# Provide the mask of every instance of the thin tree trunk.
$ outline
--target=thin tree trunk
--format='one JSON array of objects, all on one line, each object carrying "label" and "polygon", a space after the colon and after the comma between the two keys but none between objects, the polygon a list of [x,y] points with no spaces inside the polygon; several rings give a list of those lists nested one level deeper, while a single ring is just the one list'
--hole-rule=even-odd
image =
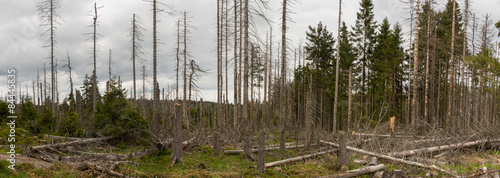
[{"label": "thin tree trunk", "polygon": [[243,117],[245,124],[245,132],[244,151],[244,155],[249,158],[254,159],[252,155],[251,154],[251,140],[250,138],[252,134],[252,132],[250,129],[250,118],[248,118],[248,93],[249,65],[249,13],[248,0],[245,0],[244,11],[244,66],[244,75],[243,102]]},{"label": "thin tree trunk", "polygon": [[180,60],[179,56],[180,48],[180,20],[178,20],[177,27],[177,40],[176,57],[176,100],[179,100],[179,74]]},{"label": "thin tree trunk", "polygon": [[[424,118],[427,122],[428,116],[428,110],[429,86],[429,58],[430,34],[430,16],[432,8],[430,7],[429,8],[427,14],[427,25],[426,44],[426,54],[425,81],[425,88],[424,93],[425,91],[424,98]],[[431,7],[431,3],[429,3],[429,7],[430,5]]]},{"label": "thin tree trunk", "polygon": [[[234,0],[234,48],[234,87],[233,85],[234,91],[234,99],[233,101],[234,105],[233,122],[234,126],[234,130],[237,130],[238,122],[237,118],[238,116],[238,104],[239,106],[238,99],[238,75],[239,77],[238,70],[238,52],[237,54],[238,45],[237,47],[238,41],[237,30],[238,25],[237,20],[238,20],[237,7],[237,0]],[[241,31],[241,26],[240,29]]]},{"label": "thin tree trunk", "polygon": [[[451,75],[449,83],[448,100],[448,108],[447,121],[446,123],[451,123],[451,127],[455,127],[454,123],[455,123],[454,119],[452,119],[452,103],[453,99],[452,98],[454,91],[455,76],[454,75],[454,52],[455,32],[455,9],[456,4],[455,0],[452,1],[453,5],[453,9],[452,24],[452,32],[450,60],[450,67],[449,65]],[[450,121],[450,120],[451,118],[451,122],[447,122]]]},{"label": "thin tree trunk", "polygon": [[[335,90],[334,102],[333,115],[333,123],[332,132],[335,136],[336,132],[337,128],[336,129],[337,117],[337,112],[338,94],[338,90],[339,84],[338,86],[339,80],[339,71],[340,51],[340,40],[338,40],[337,45],[336,63]],[[337,39],[340,39],[341,18],[342,10],[341,11],[342,6],[342,0],[339,0],[339,9],[338,28],[338,32]]]},{"label": "thin tree trunk", "polygon": [[467,42],[468,16],[468,9],[469,7],[468,0],[465,0],[464,25],[464,36],[462,60],[461,77],[461,89],[460,98],[461,104],[460,111],[459,115],[463,118],[465,118],[461,120],[466,123],[465,124],[466,128],[469,124],[468,120],[469,121],[468,117],[464,117],[463,108],[466,107],[466,101],[464,96],[465,88],[465,78],[464,80],[465,74],[465,60],[467,53],[466,54],[467,49],[467,45],[468,41]]},{"label": "thin tree trunk", "polygon": [[213,151],[214,155],[218,155],[220,154],[219,131],[218,133],[219,129],[218,127],[219,123],[218,121],[221,116],[222,113],[220,112],[221,106],[221,95],[221,79],[220,75],[221,69],[221,54],[220,56],[221,50],[221,45],[220,40],[221,36],[220,29],[221,28],[220,23],[220,0],[217,0],[217,105],[216,116],[213,121],[214,123],[213,125],[215,129],[214,136]]},{"label": "thin tree trunk", "polygon": [[189,120],[187,114],[187,48],[187,41],[186,36],[187,38],[187,32],[186,11],[184,11],[184,24],[183,43],[184,47],[183,52],[184,64],[183,76],[184,80],[183,91],[183,116],[184,120],[186,123],[187,130],[189,130]]},{"label": "thin tree trunk", "polygon": [[133,93],[134,101],[136,101],[137,100],[136,95],[137,92],[136,87],[136,17],[135,19],[136,15],[134,13],[133,15],[133,20],[132,25],[133,23],[132,32],[132,54],[133,72]]},{"label": "thin tree trunk", "polygon": [[96,109],[97,99],[97,86],[96,63],[96,38],[97,34],[96,33],[97,17],[97,11],[96,2],[94,5],[95,15],[93,19],[93,54],[94,66],[92,79],[93,81],[93,85],[92,106],[92,119],[95,119],[95,115],[97,111]]},{"label": "thin tree trunk", "polygon": [[349,133],[351,128],[352,114],[352,98],[353,100],[352,91],[353,85],[352,80],[353,70],[351,65],[349,68],[349,79],[348,96],[348,114],[347,131],[348,135]]},{"label": "thin tree trunk", "polygon": [[419,25],[419,14],[420,0],[417,0],[416,20],[415,21],[415,38],[414,57],[414,71],[413,92],[412,107],[413,105],[412,114],[411,124],[415,129],[416,127],[416,125],[415,120],[417,116],[417,106],[416,102],[417,94],[417,84],[418,64],[418,49],[419,35],[418,37],[419,29],[418,31]]},{"label": "thin tree trunk", "polygon": [[285,99],[284,101],[285,95],[286,69],[286,49],[287,51],[286,44],[286,31],[287,25],[286,27],[287,15],[287,0],[283,0],[282,24],[282,39],[281,60],[281,78],[280,99],[280,134],[279,132],[280,138],[280,151],[285,152],[285,142],[284,138],[285,132],[285,117],[286,113],[285,108]]}]

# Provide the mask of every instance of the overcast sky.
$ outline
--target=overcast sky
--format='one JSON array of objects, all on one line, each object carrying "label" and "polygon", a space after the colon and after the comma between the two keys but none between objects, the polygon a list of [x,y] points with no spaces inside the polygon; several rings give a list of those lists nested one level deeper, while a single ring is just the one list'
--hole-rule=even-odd
[{"label": "overcast sky", "polygon": [[[84,34],[92,32],[92,18],[89,14],[95,1],[99,9],[99,24],[98,33],[102,35],[98,39],[99,50],[97,64],[98,71],[99,89],[101,93],[105,91],[105,82],[108,77],[108,51],[112,48],[112,73],[122,77],[124,87],[130,91],[132,84],[131,46],[129,34],[130,22],[134,13],[143,19],[143,26],[148,30],[144,32],[144,40],[142,44],[146,53],[143,57],[149,78],[147,84],[148,89],[152,89],[152,19],[151,4],[142,0],[105,0],[100,1],[62,0],[60,4],[59,14],[62,19],[57,27],[57,42],[54,54],[58,61],[60,100],[66,97],[69,91],[69,82],[67,69],[61,67],[66,61],[66,51],[70,53],[73,70],[72,74],[75,88],[81,88],[85,74],[91,75],[93,68],[91,54],[92,41],[86,41],[90,36]],[[197,63],[203,68],[211,72],[200,78],[198,84],[201,90],[201,96],[206,100],[214,101],[216,97],[216,13],[216,0],[158,0],[169,5],[175,10],[173,15],[164,14],[159,16],[158,35],[160,43],[158,57],[158,77],[160,88],[166,88],[175,84],[175,76],[176,20],[180,18],[183,11],[187,11],[192,18],[190,23],[197,28],[191,30],[191,43],[188,47]],[[28,0],[1,0],[0,13],[0,67],[0,96],[5,96],[7,88],[7,69],[13,67],[17,68],[17,83],[22,86],[23,94],[27,83],[30,97],[32,80],[36,78],[38,69],[43,78],[43,66],[45,62],[50,71],[49,48],[43,48],[44,44],[48,37],[40,35],[48,28],[40,26],[41,21],[36,12],[38,1]],[[296,13],[290,15],[294,22],[289,24],[289,30],[287,36],[290,40],[291,48],[298,47],[299,39],[305,39],[305,33],[309,25],[316,26],[321,20],[336,37],[338,14],[338,0],[301,0],[291,8]],[[386,16],[391,24],[400,23],[407,34],[410,25],[404,19],[409,18],[408,6],[398,0],[374,0],[375,21],[381,22]],[[490,13],[495,23],[500,19],[500,0],[477,0],[472,2],[471,8],[478,18],[482,18],[485,14]],[[280,39],[280,0],[270,0],[269,4],[270,10],[265,11],[268,18],[273,21],[274,42],[273,46],[274,54],[277,54],[277,43]],[[356,13],[359,9],[359,0],[344,0],[342,20],[351,25],[355,24]],[[256,29],[263,38],[269,30],[269,26],[261,21],[257,21]],[[229,95],[232,102],[232,72],[230,72]],[[442,9],[447,0],[438,0],[437,8]],[[458,0],[463,11],[463,0]],[[141,78],[141,74],[138,70],[137,77]],[[141,85],[137,86],[139,93]],[[231,50],[228,55],[232,57]],[[292,55],[288,57],[293,61]]]}]

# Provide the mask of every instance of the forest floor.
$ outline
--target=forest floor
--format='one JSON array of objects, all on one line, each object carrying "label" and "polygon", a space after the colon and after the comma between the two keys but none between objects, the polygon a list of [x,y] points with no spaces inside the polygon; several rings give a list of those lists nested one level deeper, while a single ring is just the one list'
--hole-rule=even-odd
[{"label": "forest floor", "polygon": [[[132,164],[122,164],[116,171],[126,175],[144,177],[315,177],[327,175],[334,175],[337,171],[334,167],[337,160],[335,154],[329,154],[310,159],[282,165],[276,167],[268,168],[265,173],[259,173],[252,167],[256,163],[244,158],[240,155],[226,155],[214,156],[212,153],[212,148],[208,146],[202,146],[183,152],[183,162],[170,166],[171,151],[157,151],[152,154],[147,155],[139,159],[131,158]],[[4,150],[0,150],[0,177],[97,177],[102,174],[93,170],[81,171],[75,170],[71,165],[59,163],[50,163],[36,159],[18,155],[16,157],[17,164],[15,172],[6,167],[11,164],[6,161],[7,157]],[[496,170],[500,169],[500,151],[478,151],[472,148],[467,148],[458,150],[438,159],[449,162],[441,167],[447,170],[453,171],[459,175],[467,175],[478,172],[479,168],[487,167],[488,170]],[[411,177],[422,177],[429,172],[436,177],[443,177],[442,173],[396,163],[384,160],[380,160],[386,167],[386,171],[391,172],[395,170],[403,170]],[[302,149],[290,149],[281,154],[278,150],[266,152],[266,162],[270,162],[329,149],[325,146],[308,152],[302,152]],[[352,162],[355,159],[362,159],[369,160],[369,157],[350,152],[348,168],[350,170],[359,168],[363,166]],[[137,149],[123,149],[117,151],[123,153],[135,151]],[[233,148],[227,147],[224,149],[231,149]]]}]

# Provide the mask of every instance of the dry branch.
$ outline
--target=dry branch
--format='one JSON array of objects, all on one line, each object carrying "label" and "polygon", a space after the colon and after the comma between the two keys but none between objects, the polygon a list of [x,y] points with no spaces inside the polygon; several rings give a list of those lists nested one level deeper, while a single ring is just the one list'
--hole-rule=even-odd
[{"label": "dry branch", "polygon": [[51,140],[49,139],[56,140],[62,140],[71,141],[82,140],[85,138],[71,137],[58,136],[54,135],[44,134],[44,139]]},{"label": "dry branch", "polygon": [[374,173],[381,170],[385,169],[385,165],[384,164],[380,164],[378,165],[372,166],[368,166],[353,170],[351,170],[344,172],[338,173],[334,175],[323,176],[319,178],[347,178],[359,176],[367,174]]},{"label": "dry branch", "polygon": [[453,149],[460,148],[469,147],[487,143],[490,142],[499,142],[500,140],[500,139],[496,139],[488,141],[489,140],[484,139],[480,140],[471,142],[466,142],[455,144],[445,145],[433,147],[425,148],[410,150],[399,152],[388,153],[387,155],[389,156],[396,157],[401,157],[412,156],[418,154],[428,153],[440,151]]},{"label": "dry branch", "polygon": [[[307,155],[291,158],[268,163],[265,164],[265,168],[273,167],[276,166],[288,163],[302,160],[306,159],[311,158],[322,155],[329,153],[335,152],[338,149],[331,149],[331,150],[320,152],[315,153]],[[251,167],[255,167],[257,166],[253,166]]]},{"label": "dry branch", "polygon": [[359,137],[363,136],[368,137],[384,137],[389,138],[387,137],[402,138],[414,138],[414,136],[401,135],[397,135],[383,134],[375,134],[359,133],[354,133],[351,135],[359,136]]},{"label": "dry branch", "polygon": [[[456,177],[456,174],[440,168],[434,165],[428,165],[420,163],[397,158],[385,155],[379,154],[372,152],[347,146],[347,150],[348,150],[363,154],[374,156],[384,159],[393,161],[409,165],[416,166],[428,169],[436,170],[448,175],[453,176],[451,177]],[[320,142],[324,144],[330,145],[336,147],[340,146],[339,145],[334,143],[321,140]]]},{"label": "dry branch", "polygon": [[[238,154],[243,153],[244,150],[224,150],[224,154],[232,155],[233,154]],[[286,149],[301,148],[305,146],[303,145],[294,145],[290,146],[287,146]],[[281,148],[279,147],[267,147],[269,148],[265,148],[265,151],[279,150]],[[252,149],[252,151],[253,153],[258,152],[258,149]]]}]

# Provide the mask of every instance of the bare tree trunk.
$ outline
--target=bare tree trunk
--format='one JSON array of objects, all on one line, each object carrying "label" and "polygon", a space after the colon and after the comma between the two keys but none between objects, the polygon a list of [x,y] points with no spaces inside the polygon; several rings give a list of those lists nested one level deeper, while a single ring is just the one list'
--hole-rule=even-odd
[{"label": "bare tree trunk", "polygon": [[465,14],[464,21],[464,30],[463,51],[462,58],[461,77],[461,89],[460,98],[461,104],[460,111],[459,115],[463,118],[462,121],[466,123],[464,123],[467,128],[469,124],[469,118],[465,116],[463,109],[465,106],[466,108],[466,100],[464,96],[465,88],[465,78],[464,80],[465,72],[465,60],[467,53],[466,54],[467,49],[467,45],[468,41],[467,42],[468,14],[468,9],[469,7],[468,0],[465,0],[465,9],[464,16]]},{"label": "bare tree trunk", "polygon": [[182,128],[182,115],[181,117],[182,112],[180,107],[181,107],[179,103],[175,103],[175,112],[174,131],[173,130],[174,138],[172,148],[172,157],[171,166],[178,162],[182,162],[183,161],[182,156],[182,142],[181,138],[182,132],[181,134]]},{"label": "bare tree trunk", "polygon": [[[234,102],[233,124],[234,130],[237,130],[238,122],[238,118],[237,120],[238,114],[238,104],[239,106],[238,99],[238,75],[239,77],[238,70],[238,52],[237,54],[238,45],[237,47],[238,42],[238,38],[237,34],[238,26],[237,19],[238,21],[237,4],[237,0],[234,0],[234,49],[234,80],[233,85],[234,83],[233,89],[234,93],[234,97],[233,104]],[[241,28],[240,26],[240,30],[241,32]]]},{"label": "bare tree trunk", "polygon": [[[67,53],[68,65],[67,63],[69,71],[70,87],[70,96],[73,97],[74,97],[73,94],[73,86],[72,75],[71,60],[69,54],[70,53]],[[73,99],[72,97],[71,99]]]},{"label": "bare tree trunk", "polygon": [[265,166],[265,133],[263,128],[261,125],[260,129],[258,143],[258,153],[257,170],[262,173],[266,171]]},{"label": "bare tree trunk", "polygon": [[[448,112],[446,120],[446,123],[450,123],[451,127],[455,127],[454,122],[455,124],[455,121],[452,117],[452,103],[453,101],[452,96],[454,92],[455,75],[454,74],[454,55],[455,27],[455,9],[456,4],[455,0],[452,1],[453,5],[453,9],[452,24],[451,51],[450,56],[450,67],[449,65],[450,71],[450,77],[448,95]],[[449,126],[445,127],[449,129]],[[451,120],[451,122],[447,122]]]},{"label": "bare tree trunk", "polygon": [[[406,124],[409,124],[410,122],[411,114],[410,116],[411,110],[411,102],[410,104],[411,98],[411,68],[411,54],[409,57],[408,64],[409,62],[408,81],[407,100],[407,109]],[[409,1],[410,5],[410,35],[409,40],[410,44],[414,43],[413,42],[413,30],[414,32],[413,25],[413,0],[411,0]],[[411,49],[411,45],[409,45],[410,46],[408,50],[410,51]]]},{"label": "bare tree trunk", "polygon": [[[336,63],[335,90],[333,116],[333,123],[332,132],[335,136],[336,132],[337,128],[336,129],[337,117],[337,113],[338,93],[338,87],[339,73],[340,49],[340,40],[338,40],[337,45]],[[342,0],[339,0],[339,9],[338,28],[338,34],[337,39],[340,39],[341,18],[342,10]]]},{"label": "bare tree trunk", "polygon": [[305,97],[306,99],[306,116],[305,125],[306,129],[305,144],[304,150],[309,150],[311,146],[311,142],[313,142],[312,138],[313,138],[312,132],[313,122],[313,104],[312,97],[313,99],[312,84],[313,80],[312,79],[312,74],[310,74],[309,86],[309,90],[307,96]]},{"label": "bare tree trunk", "polygon": [[248,158],[253,159],[254,159],[252,154],[251,156],[251,150],[252,146],[251,142],[252,130],[250,129],[252,124],[250,118],[248,118],[248,101],[249,67],[249,11],[249,7],[248,2],[250,0],[245,0],[244,11],[244,26],[245,30],[244,35],[244,77],[243,99],[243,117],[245,125],[245,131],[244,152],[244,156]]},{"label": "bare tree trunk", "polygon": [[52,97],[51,101],[52,105],[52,112],[55,113],[55,102],[54,104],[55,98],[55,88],[56,83],[55,74],[54,55],[54,47],[55,41],[54,28],[54,23],[55,19],[54,15],[54,8],[55,8],[53,0],[51,0],[50,3],[50,33],[51,57],[50,55],[51,61],[51,84],[52,88],[51,89]]},{"label": "bare tree trunk", "polygon": [[[271,102],[271,87],[273,83],[272,80],[272,62],[273,64],[272,55],[272,27],[270,27],[270,35],[269,40],[270,38],[269,47],[269,73],[268,84],[269,82],[268,89],[268,102],[270,102]],[[267,111],[268,115],[267,120],[267,125],[268,127],[271,126],[271,122],[273,114],[273,113],[271,110],[271,105],[268,103],[267,104]]]},{"label": "bare tree trunk", "polygon": [[352,79],[352,75],[353,70],[351,65],[349,68],[349,78],[348,95],[348,114],[347,131],[348,135],[349,133],[351,128],[352,116],[352,98],[353,100],[352,91],[353,86]]},{"label": "bare tree trunk", "polygon": [[95,119],[95,115],[97,111],[96,109],[97,99],[97,84],[96,65],[96,35],[97,37],[96,30],[97,20],[98,14],[97,16],[97,11],[96,2],[94,5],[95,15],[93,19],[93,57],[94,63],[93,76],[92,78],[93,84],[92,107],[93,108],[92,113],[92,119]]},{"label": "bare tree trunk", "polygon": [[179,70],[180,60],[179,56],[180,46],[180,20],[178,20],[177,27],[177,40],[176,57],[176,100],[179,100],[179,93],[178,95],[179,87]]},{"label": "bare tree trunk", "polygon": [[280,134],[279,132],[280,138],[280,150],[281,152],[285,152],[285,142],[284,138],[285,132],[285,117],[286,113],[285,106],[285,97],[286,67],[286,49],[287,51],[286,44],[286,31],[287,25],[286,27],[287,15],[287,0],[283,0],[282,24],[282,38],[281,59],[281,76],[280,83],[281,81],[280,94]]},{"label": "bare tree trunk", "polygon": [[413,105],[412,114],[411,124],[415,129],[416,127],[416,125],[415,120],[417,116],[417,106],[416,102],[417,94],[417,84],[418,64],[418,49],[419,35],[418,37],[419,29],[418,31],[419,25],[419,14],[420,0],[417,0],[417,5],[415,25],[415,38],[414,57],[414,71],[413,92],[412,107]]},{"label": "bare tree trunk", "polygon": [[228,99],[229,95],[228,94],[228,71],[228,23],[229,25],[228,16],[228,4],[229,0],[225,0],[226,4],[225,9],[225,82],[225,103],[224,107],[225,106],[224,122],[225,124],[228,119],[229,114]]},{"label": "bare tree trunk", "polygon": [[220,75],[221,69],[221,44],[220,42],[221,36],[220,27],[221,29],[220,22],[220,15],[221,17],[220,8],[220,0],[217,0],[217,106],[216,117],[215,117],[213,122],[215,123],[214,125],[215,129],[214,136],[213,151],[214,155],[218,155],[220,154],[219,131],[218,125],[219,127],[219,123],[218,121],[222,114],[220,110],[221,110],[221,73]]},{"label": "bare tree trunk", "polygon": [[187,65],[187,38],[186,40],[187,34],[187,28],[186,15],[186,11],[184,11],[184,24],[183,43],[184,47],[183,52],[184,62],[183,79],[184,77],[183,94],[183,116],[184,120],[186,123],[187,130],[189,130],[189,120],[187,114],[187,89]]},{"label": "bare tree trunk", "polygon": [[136,15],[134,14],[133,13],[132,31],[132,54],[133,72],[133,93],[134,101],[136,101],[137,100],[136,95],[137,91],[136,90]]},{"label": "bare tree trunk", "polygon": [[[426,44],[426,54],[425,79],[425,88],[424,93],[425,91],[424,98],[424,118],[427,122],[428,116],[428,110],[429,86],[429,58],[430,34],[430,25],[431,7],[429,7],[428,11],[427,16],[427,25]],[[429,3],[429,6],[433,5],[430,3]]]}]

